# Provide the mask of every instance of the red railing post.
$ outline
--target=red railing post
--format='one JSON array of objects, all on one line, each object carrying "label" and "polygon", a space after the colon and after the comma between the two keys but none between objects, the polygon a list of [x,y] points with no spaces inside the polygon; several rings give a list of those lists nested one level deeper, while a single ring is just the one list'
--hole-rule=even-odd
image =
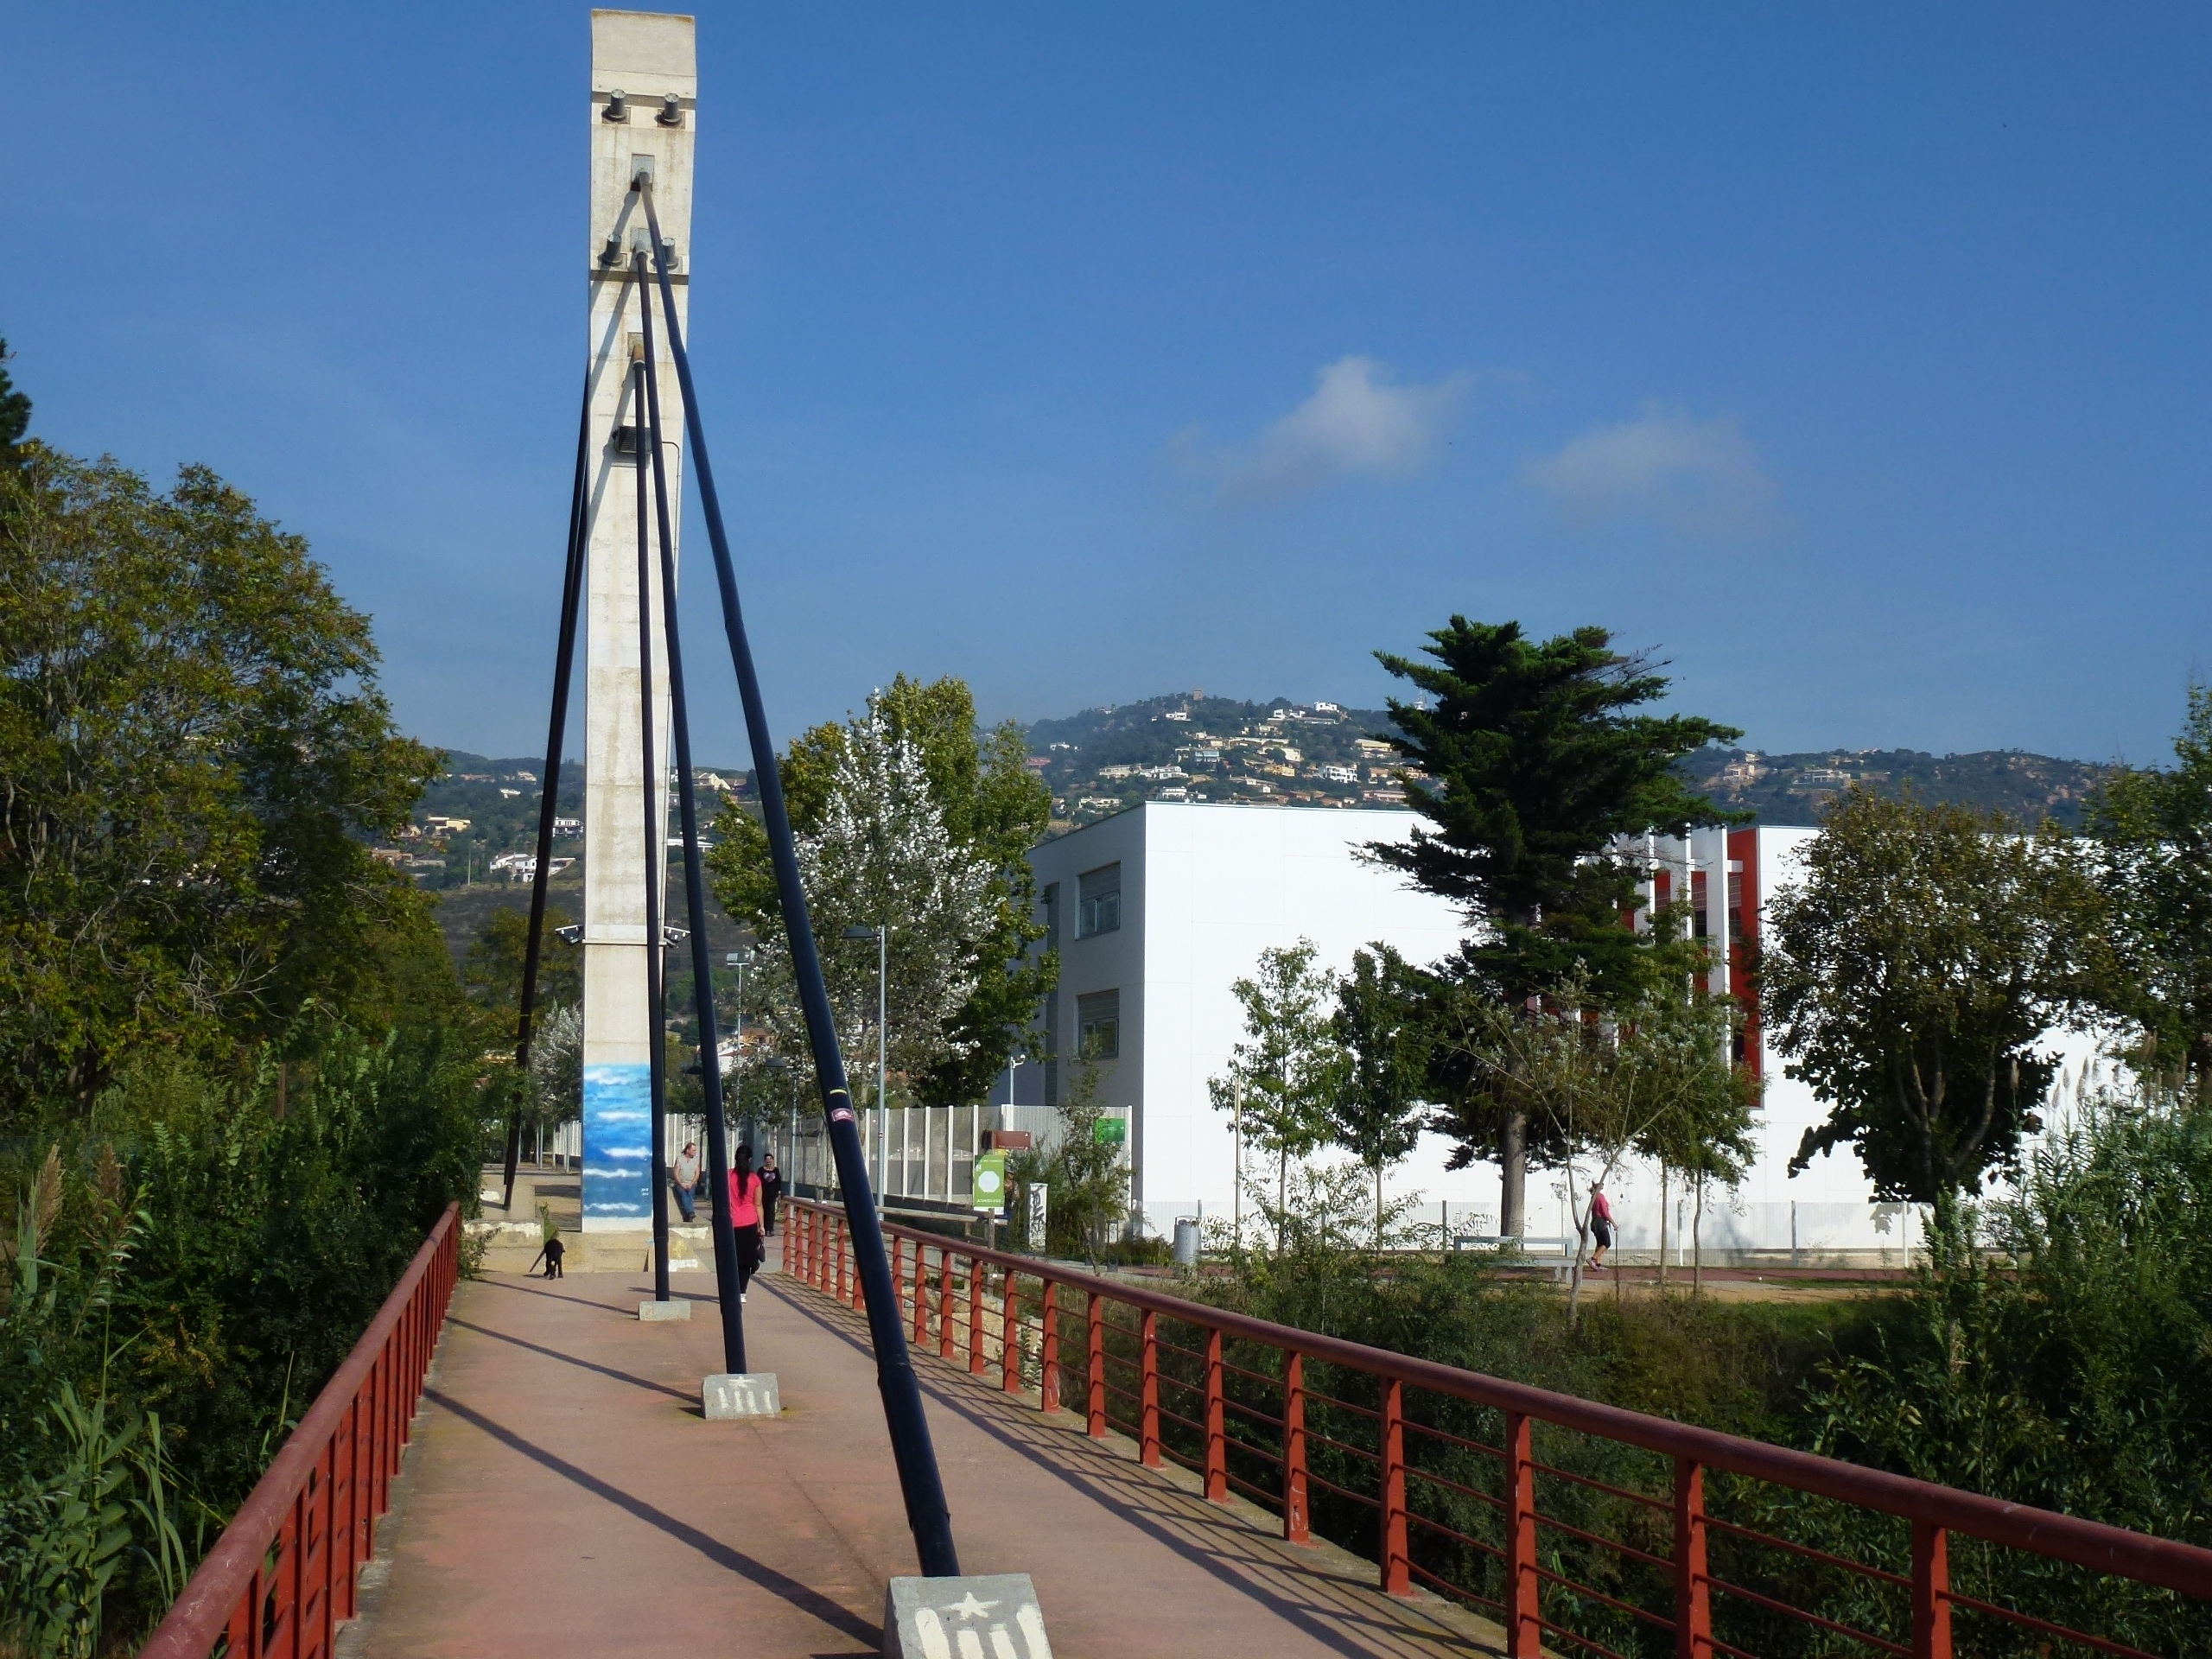
[{"label": "red railing post", "polygon": [[[841,1218],[839,1228],[839,1269],[845,1293],[842,1299],[849,1307],[858,1311],[865,1306],[865,1285],[858,1271],[856,1242],[850,1225]],[[893,1300],[894,1310],[898,1300],[897,1286],[894,1281]]]},{"label": "red railing post", "polygon": [[1385,1593],[1400,1596],[1411,1594],[1408,1527],[1402,1382],[1394,1376],[1383,1381],[1379,1443],[1381,1451],[1380,1583]]},{"label": "red railing post", "polygon": [[315,1519],[320,1567],[317,1577],[317,1605],[315,1626],[318,1652],[329,1656],[340,1617],[335,1605],[340,1586],[340,1557],[334,1530],[337,1516],[336,1494],[333,1478],[337,1464],[337,1436],[334,1431],[326,1442],[315,1484]]},{"label": "red railing post", "polygon": [[1087,1356],[1088,1360],[1086,1385],[1087,1432],[1091,1438],[1104,1438],[1108,1432],[1105,1382],[1105,1351],[1103,1297],[1095,1290],[1088,1294],[1086,1313]]},{"label": "red railing post", "polygon": [[1205,1437],[1204,1488],[1206,1499],[1223,1503],[1229,1500],[1225,1419],[1225,1379],[1223,1357],[1223,1338],[1219,1327],[1208,1327],[1205,1363]]},{"label": "red railing post", "polygon": [[1017,1273],[1011,1268],[1002,1268],[1001,1297],[1001,1391],[1015,1394],[1020,1389],[1022,1371],[1020,1321],[1020,1300]]},{"label": "red railing post", "polygon": [[918,1237],[914,1242],[914,1269],[912,1283],[913,1298],[912,1343],[917,1350],[925,1349],[928,1339],[928,1300],[926,1244]]},{"label": "red railing post", "polygon": [[957,1356],[955,1305],[954,1255],[949,1247],[939,1248],[940,1268],[938,1338],[940,1358],[949,1363]]},{"label": "red railing post", "polygon": [[1948,1534],[1945,1529],[1929,1522],[1916,1519],[1912,1524],[1912,1653],[1915,1659],[1953,1659],[1948,1558]]},{"label": "red railing post", "polygon": [[1701,1465],[1693,1459],[1680,1457],[1675,1460],[1674,1500],[1675,1511],[1674,1550],[1677,1659],[1711,1659],[1713,1637],[1707,1554],[1707,1535]]},{"label": "red railing post", "polygon": [[1040,1410],[1049,1412],[1060,1408],[1059,1338],[1056,1284],[1048,1278],[1043,1281],[1040,1351]]},{"label": "red railing post", "polygon": [[1141,1461],[1147,1467],[1158,1467],[1160,1462],[1160,1392],[1156,1313],[1147,1309],[1141,1313],[1140,1342],[1141,1352],[1141,1413],[1140,1433]]},{"label": "red railing post", "polygon": [[1310,1542],[1305,1389],[1302,1355],[1292,1351],[1285,1355],[1283,1433],[1283,1535],[1287,1542],[1304,1543]]},{"label": "red railing post", "polygon": [[1530,1419],[1518,1412],[1505,1413],[1504,1457],[1505,1476],[1505,1619],[1508,1659],[1539,1659],[1541,1649],[1541,1581],[1538,1573],[1536,1513]]},{"label": "red railing post", "polygon": [[985,1262],[981,1258],[971,1256],[968,1258],[968,1290],[969,1310],[969,1346],[970,1375],[979,1376],[985,1375],[988,1368],[985,1349],[985,1329],[983,1298],[988,1274]]}]

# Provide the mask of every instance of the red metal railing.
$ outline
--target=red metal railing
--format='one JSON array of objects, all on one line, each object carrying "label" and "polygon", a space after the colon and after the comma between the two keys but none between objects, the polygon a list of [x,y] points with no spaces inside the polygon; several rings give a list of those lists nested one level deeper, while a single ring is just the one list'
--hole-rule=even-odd
[{"label": "red metal railing", "polygon": [[344,1363],[327,1382],[140,1653],[143,1659],[328,1659],[338,1625],[356,1614],[356,1571],[373,1556],[373,1525],[390,1508],[390,1491],[459,1272],[458,1205],[450,1205]]},{"label": "red metal railing", "polygon": [[[1280,1515],[1284,1537],[1304,1542],[1323,1522],[1345,1543],[1369,1542],[1383,1591],[1407,1595],[1416,1583],[1497,1616],[1513,1659],[1535,1659],[1546,1642],[1621,1659],[1620,1647],[1689,1659],[1781,1651],[1885,1653],[1940,1659],[1971,1654],[2088,1652],[2152,1659],[2150,1649],[2063,1623],[2097,1611],[2164,1652],[2206,1651],[2207,1610],[2182,1599],[2212,1599],[2212,1551],[1744,1439],[1271,1323],[938,1234],[891,1225],[893,1277],[916,1343],[1014,1393],[1033,1390],[1043,1410],[1077,1394],[1090,1434],[1127,1432],[1147,1466],[1169,1458],[1190,1466],[1215,1502],[1238,1492]],[[842,1302],[859,1296],[842,1211],[798,1200],[789,1205],[788,1268],[794,1277]],[[2046,1618],[1969,1589],[2024,1583],[2062,1617]],[[1084,1351],[1080,1363],[1063,1358],[1071,1335]]]}]

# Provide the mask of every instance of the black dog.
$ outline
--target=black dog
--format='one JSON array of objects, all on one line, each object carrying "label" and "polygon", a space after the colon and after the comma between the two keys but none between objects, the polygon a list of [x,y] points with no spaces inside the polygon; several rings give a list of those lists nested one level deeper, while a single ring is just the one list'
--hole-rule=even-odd
[{"label": "black dog", "polygon": [[543,1254],[545,1263],[545,1278],[551,1279],[564,1277],[563,1263],[564,1247],[558,1236],[546,1240]]}]

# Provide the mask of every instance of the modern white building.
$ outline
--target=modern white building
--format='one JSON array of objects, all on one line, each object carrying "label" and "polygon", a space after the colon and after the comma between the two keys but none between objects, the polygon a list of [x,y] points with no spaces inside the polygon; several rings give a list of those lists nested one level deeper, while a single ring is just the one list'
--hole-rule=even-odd
[{"label": "modern white building", "polygon": [[[1358,854],[1369,843],[1406,840],[1420,819],[1412,812],[1154,801],[1046,842],[1031,855],[1061,979],[1043,1017],[1050,1053],[1096,1055],[1101,1101],[1127,1112],[1135,1205],[1149,1231],[1167,1232],[1177,1217],[1225,1217],[1235,1203],[1233,1134],[1208,1090],[1243,1032],[1233,982],[1253,972],[1262,950],[1311,939],[1322,965],[1341,974],[1360,946],[1381,941],[1421,964],[1452,955],[1465,931],[1457,909]],[[1900,1251],[1918,1242],[1917,1219],[1901,1206],[1878,1206],[1858,1161],[1844,1150],[1790,1179],[1787,1168],[1804,1131],[1826,1116],[1808,1086],[1784,1077],[1751,1003],[1743,1057],[1766,1081],[1758,1163],[1738,1193],[1709,1195],[1700,1236],[1709,1253],[1795,1251],[1808,1262],[1841,1252]],[[1756,828],[1649,839],[1647,900],[1662,904],[1687,891],[1702,937],[1730,939],[1713,969],[1713,989],[1748,995],[1743,972],[1777,886],[1792,879],[1811,829]],[[1389,1182],[1457,1232],[1494,1232],[1500,1179],[1494,1164],[1448,1171],[1449,1141],[1429,1135]],[[1633,1166],[1617,1173],[1609,1188],[1626,1249],[1655,1249],[1660,1239],[1660,1185],[1656,1170]],[[1549,1171],[1530,1172],[1528,1231],[1534,1237],[1569,1232],[1565,1181]],[[1679,1192],[1668,1195],[1669,1247],[1686,1243],[1690,1204]],[[1063,1062],[1046,1066],[1045,1102],[1057,1104]],[[2091,1045],[2063,1044],[2080,1060]]]}]

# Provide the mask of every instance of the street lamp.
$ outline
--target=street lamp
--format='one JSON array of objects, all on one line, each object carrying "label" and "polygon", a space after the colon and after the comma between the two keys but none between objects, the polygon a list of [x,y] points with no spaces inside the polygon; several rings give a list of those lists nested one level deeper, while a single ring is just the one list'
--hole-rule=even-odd
[{"label": "street lamp", "polygon": [[737,980],[734,1033],[737,1065],[733,1070],[738,1080],[741,1105],[742,1109],[743,1059],[743,1005],[745,971],[755,958],[752,947],[742,947],[725,954],[725,967],[735,970]]},{"label": "street lamp", "polygon": [[878,1085],[876,1105],[879,1117],[879,1143],[877,1193],[879,1211],[883,1208],[883,1192],[887,1185],[887,943],[888,924],[875,927],[848,926],[844,931],[844,938],[854,940],[874,939],[879,944]]}]

